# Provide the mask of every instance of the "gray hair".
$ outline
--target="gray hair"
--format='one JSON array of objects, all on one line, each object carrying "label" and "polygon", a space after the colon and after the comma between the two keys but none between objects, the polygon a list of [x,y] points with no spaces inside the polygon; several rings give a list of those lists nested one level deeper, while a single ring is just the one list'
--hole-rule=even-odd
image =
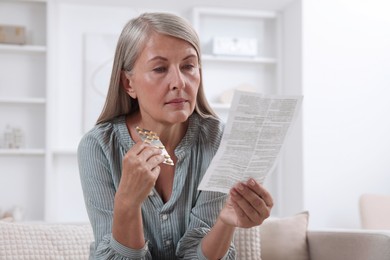
[{"label": "gray hair", "polygon": [[203,117],[218,117],[210,106],[206,99],[203,87],[200,44],[198,36],[196,32],[190,24],[184,19],[176,15],[167,13],[144,13],[128,22],[123,29],[118,41],[115,54],[111,77],[108,91],[104,107],[97,121],[97,124],[108,121],[120,115],[131,114],[139,110],[138,100],[132,98],[127,94],[122,86],[121,77],[121,71],[131,72],[139,55],[150,36],[154,32],[184,40],[192,45],[197,53],[200,70],[200,83],[198,91],[195,109],[196,113]]}]

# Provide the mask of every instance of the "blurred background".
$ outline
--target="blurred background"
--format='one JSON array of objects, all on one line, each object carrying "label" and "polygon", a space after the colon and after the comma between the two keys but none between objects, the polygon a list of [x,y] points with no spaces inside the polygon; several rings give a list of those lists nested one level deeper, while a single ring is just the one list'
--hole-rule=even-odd
[{"label": "blurred background", "polygon": [[304,95],[303,106],[289,136],[276,170],[267,177],[266,184],[276,201],[273,216],[287,216],[306,210],[310,213],[309,227],[314,228],[360,228],[360,221],[358,200],[363,193],[389,194],[390,172],[390,72],[390,4],[384,0],[268,0],[180,1],[69,0],[0,0],[0,218],[11,215],[17,220],[67,222],[83,222],[88,220],[84,206],[77,165],[77,145],[82,135],[92,127],[102,108],[107,87],[117,38],[125,22],[145,11],[164,11],[176,13],[188,19],[198,31],[201,40],[205,90],[211,104],[222,118],[226,118],[233,89],[248,89],[267,94]]}]

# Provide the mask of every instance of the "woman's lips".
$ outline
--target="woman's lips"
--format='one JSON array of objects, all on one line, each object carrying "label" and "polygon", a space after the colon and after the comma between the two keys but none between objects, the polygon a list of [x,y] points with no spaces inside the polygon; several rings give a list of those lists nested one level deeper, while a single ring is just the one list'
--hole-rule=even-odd
[{"label": "woman's lips", "polygon": [[187,100],[182,98],[175,98],[177,99],[173,99],[167,102],[166,104],[174,104],[172,105],[177,104],[181,104],[187,102]]}]

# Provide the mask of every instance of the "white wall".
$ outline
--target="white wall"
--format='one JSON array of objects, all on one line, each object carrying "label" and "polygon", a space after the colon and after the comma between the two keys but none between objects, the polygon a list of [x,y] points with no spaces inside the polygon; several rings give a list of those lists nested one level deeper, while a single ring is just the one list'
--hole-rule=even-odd
[{"label": "white wall", "polygon": [[359,197],[363,192],[390,193],[390,115],[390,3],[385,0],[364,0],[360,1],[344,0],[308,0],[303,2],[303,76],[304,108],[303,112],[304,188],[304,207],[310,211],[310,227],[331,227],[354,228],[359,227],[358,202]]},{"label": "white wall", "polygon": [[[281,167],[282,177],[281,175],[280,199],[283,203],[280,213],[281,216],[289,216],[298,212],[304,210],[303,203],[303,169],[302,146],[302,110],[298,115],[297,120],[291,129],[290,134],[287,139],[283,154]],[[301,12],[302,6],[302,1],[297,0],[292,2],[283,9],[283,36],[282,49],[283,57],[282,80],[283,92],[287,95],[302,95],[302,16]]]}]

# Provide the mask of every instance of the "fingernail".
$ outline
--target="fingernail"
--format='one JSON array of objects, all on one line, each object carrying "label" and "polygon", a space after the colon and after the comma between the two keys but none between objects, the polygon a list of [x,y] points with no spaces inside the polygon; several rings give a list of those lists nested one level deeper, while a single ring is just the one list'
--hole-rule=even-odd
[{"label": "fingernail", "polygon": [[256,183],[254,179],[250,179],[248,182],[249,185],[251,186],[255,186]]},{"label": "fingernail", "polygon": [[242,183],[239,183],[238,188],[241,192],[242,191],[244,190],[244,187]]}]

